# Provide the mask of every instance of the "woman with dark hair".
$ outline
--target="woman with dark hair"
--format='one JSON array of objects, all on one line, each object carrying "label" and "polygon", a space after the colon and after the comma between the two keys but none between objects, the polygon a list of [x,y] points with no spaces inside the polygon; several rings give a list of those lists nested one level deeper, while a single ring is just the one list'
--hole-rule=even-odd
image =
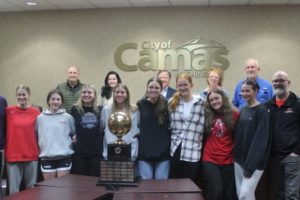
[{"label": "woman with dark hair", "polygon": [[113,95],[112,95],[115,88],[118,84],[122,82],[120,77],[118,73],[114,71],[109,71],[106,76],[104,81],[104,85],[101,89],[100,93],[101,97],[99,98],[100,100],[99,104],[104,107],[104,106],[108,105],[112,105],[113,101]]},{"label": "woman with dark hair", "polygon": [[61,91],[57,89],[54,89],[49,92],[47,96],[47,100],[48,108],[43,111],[43,113],[38,116],[36,124],[36,128],[38,137],[38,142],[40,151],[39,156],[41,160],[41,169],[43,176],[45,180],[63,176],[69,174],[72,165],[71,156],[73,154],[72,143],[75,138],[74,134],[75,132],[74,120],[72,116],[66,112],[66,110],[61,108],[63,101],[63,95]]},{"label": "woman with dark hair", "polygon": [[140,100],[136,103],[140,112],[140,121],[139,150],[138,159],[139,175],[144,179],[167,179],[169,174],[169,170],[170,162],[169,160],[170,144],[169,117],[168,114],[167,104],[164,98],[161,94],[162,86],[162,81],[157,78],[150,78],[147,83],[146,95]]},{"label": "woman with dark hair", "polygon": [[255,189],[262,175],[268,159],[270,147],[269,118],[267,108],[255,98],[259,89],[259,85],[255,81],[247,80],[242,84],[241,92],[248,105],[241,109],[240,115],[236,125],[235,134],[234,159],[234,165],[236,185],[237,195],[240,200],[255,200]]},{"label": "woman with dark hair", "polygon": [[218,200],[222,199],[227,200],[232,200],[236,199],[233,158],[233,152],[232,152],[234,144],[233,139],[233,133],[236,121],[238,117],[238,113],[232,109],[227,96],[222,89],[212,89],[207,95],[207,99],[205,107],[205,124],[204,141],[205,141],[203,150],[202,163],[203,174],[207,185],[208,191],[207,200]]},{"label": "woman with dark hair", "polygon": [[182,73],[177,76],[176,81],[177,92],[173,96],[169,101],[170,122],[171,134],[171,159],[170,178],[189,178],[195,181],[200,167],[201,150],[202,146],[202,140],[204,129],[204,100],[197,95],[193,95],[191,90],[193,86],[192,79],[190,75],[186,73]]},{"label": "woman with dark hair", "polygon": [[96,90],[94,86],[90,84],[87,84],[82,87],[80,97],[76,104],[72,106],[71,110],[71,114],[74,118],[76,131],[77,141],[73,146],[75,151],[72,157],[72,169],[71,173],[75,174],[91,176],[100,176],[100,162],[102,150],[103,141],[102,140],[102,135],[100,132],[100,115],[102,108],[101,106],[97,106],[97,97]]},{"label": "woman with dark hair", "polygon": [[36,182],[37,177],[38,157],[38,146],[35,129],[36,121],[37,117],[40,113],[37,109],[31,106],[29,102],[30,94],[30,87],[23,85],[21,85],[16,88],[16,95],[17,105],[9,106],[6,109],[6,118],[7,126],[5,150],[5,157],[7,165],[7,173],[9,185],[9,194],[13,194],[19,192],[20,188],[20,183],[24,175],[25,185],[26,188],[32,188]]}]

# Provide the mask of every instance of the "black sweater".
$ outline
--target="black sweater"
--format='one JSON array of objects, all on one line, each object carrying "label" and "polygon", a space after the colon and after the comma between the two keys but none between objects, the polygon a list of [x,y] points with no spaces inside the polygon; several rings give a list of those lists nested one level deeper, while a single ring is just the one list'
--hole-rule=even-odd
[{"label": "black sweater", "polygon": [[276,97],[274,96],[270,101],[266,103],[266,107],[267,107],[270,113],[270,128],[272,136],[272,151],[280,159],[292,153],[296,153],[296,154],[300,155],[300,100],[294,93],[290,92],[289,96],[285,103],[279,108],[276,104]]},{"label": "black sweater", "polygon": [[158,122],[158,118],[155,114],[155,109],[157,105],[150,102],[145,98],[139,100],[137,104],[140,112],[140,123],[139,146],[139,150],[138,157],[140,160],[151,161],[161,161],[169,159],[170,149],[170,140],[169,121],[169,117],[167,109],[163,112],[165,118],[164,123],[160,126]]},{"label": "black sweater", "polygon": [[269,118],[267,110],[264,105],[260,105],[252,107],[246,107],[242,108],[239,118],[236,125],[235,135],[234,159],[244,170],[244,174],[251,176],[256,169],[261,170],[265,168],[268,158],[270,147],[269,121]]}]

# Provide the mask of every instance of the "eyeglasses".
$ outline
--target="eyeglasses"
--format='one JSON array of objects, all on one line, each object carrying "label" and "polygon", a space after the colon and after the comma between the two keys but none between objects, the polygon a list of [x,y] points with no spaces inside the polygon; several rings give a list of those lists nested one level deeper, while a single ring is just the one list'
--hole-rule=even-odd
[{"label": "eyeglasses", "polygon": [[276,79],[271,81],[274,83],[284,83],[285,81],[289,81],[285,79]]}]

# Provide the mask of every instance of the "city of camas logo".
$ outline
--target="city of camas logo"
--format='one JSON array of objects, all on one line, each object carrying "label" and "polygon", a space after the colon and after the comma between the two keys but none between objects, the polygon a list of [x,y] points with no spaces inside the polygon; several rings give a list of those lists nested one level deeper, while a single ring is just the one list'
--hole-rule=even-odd
[{"label": "city of camas logo", "polygon": [[[188,72],[192,77],[205,77],[208,69],[212,67],[216,67],[225,70],[229,67],[229,62],[225,57],[228,53],[227,49],[224,45],[212,40],[205,39],[200,36],[183,44],[176,48],[172,48],[172,39],[165,42],[149,42],[151,41],[142,42],[140,46],[136,43],[131,42],[120,45],[115,52],[114,57],[115,65],[120,69],[124,71],[154,71],[166,69],[179,72],[184,71]],[[136,61],[126,59],[126,57],[137,57]]]}]

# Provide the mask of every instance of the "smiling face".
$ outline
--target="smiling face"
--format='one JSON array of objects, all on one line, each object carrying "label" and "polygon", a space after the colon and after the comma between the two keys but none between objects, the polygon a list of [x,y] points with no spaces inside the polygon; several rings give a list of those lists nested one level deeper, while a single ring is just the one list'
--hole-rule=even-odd
[{"label": "smiling face", "polygon": [[161,72],[158,76],[158,77],[162,82],[163,86],[163,90],[164,89],[169,86],[170,82],[170,77],[167,71],[165,71]]},{"label": "smiling face", "polygon": [[68,70],[68,81],[71,83],[77,83],[79,76],[79,72],[77,68],[75,67],[70,67]]},{"label": "smiling face", "polygon": [[256,79],[256,77],[260,69],[259,65],[258,67],[258,62],[255,60],[251,59],[247,61],[246,60],[245,66],[245,70],[247,77],[247,78],[252,80]]},{"label": "smiling face", "polygon": [[290,82],[286,73],[282,72],[279,72],[275,73],[272,79],[273,89],[274,87],[275,95],[278,97],[285,97],[287,96],[289,92],[289,88]]},{"label": "smiling face", "polygon": [[93,105],[95,97],[95,91],[91,88],[84,88],[83,90],[82,88],[81,94],[81,98],[83,105]]},{"label": "smiling face", "polygon": [[191,89],[193,85],[186,79],[182,78],[180,79],[178,79],[176,85],[181,97],[187,97],[191,96]]},{"label": "smiling face", "polygon": [[26,108],[28,105],[29,98],[29,94],[27,90],[23,89],[18,89],[16,92],[16,97],[17,103],[19,107]]},{"label": "smiling face", "polygon": [[117,86],[118,82],[118,80],[115,74],[110,74],[108,78],[108,83],[109,87],[114,88]]},{"label": "smiling face", "polygon": [[208,97],[209,103],[211,106],[215,111],[219,111],[222,108],[223,104],[223,100],[221,95],[217,93],[212,92],[209,97],[209,99]]},{"label": "smiling face", "polygon": [[218,74],[216,72],[212,71],[211,71],[208,76],[208,82],[210,87],[212,88],[216,88],[219,84],[220,78]]},{"label": "smiling face", "polygon": [[150,99],[155,100],[157,100],[160,95],[160,93],[162,89],[159,83],[155,81],[153,81],[149,83],[147,89],[147,95]]},{"label": "smiling face", "polygon": [[255,100],[257,92],[257,90],[254,90],[253,86],[245,84],[243,84],[241,88],[241,93],[243,97],[247,102],[248,104],[254,100]]},{"label": "smiling face", "polygon": [[62,99],[60,95],[56,93],[55,93],[51,95],[47,103],[48,103],[50,111],[53,112],[55,112],[59,110],[62,104]]},{"label": "smiling face", "polygon": [[117,87],[114,92],[114,98],[117,104],[121,104],[125,103],[127,97],[127,93],[125,89],[121,87]]}]

